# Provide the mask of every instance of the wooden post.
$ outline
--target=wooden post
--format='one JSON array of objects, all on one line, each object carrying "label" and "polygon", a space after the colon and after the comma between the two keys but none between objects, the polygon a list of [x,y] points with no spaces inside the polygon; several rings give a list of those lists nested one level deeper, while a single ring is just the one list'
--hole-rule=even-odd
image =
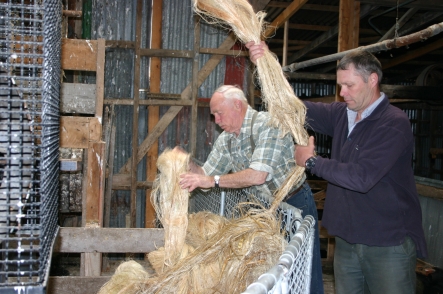
[{"label": "wooden post", "polygon": [[[104,173],[105,166],[103,165],[105,153],[105,142],[90,142],[88,149],[87,166],[86,196],[84,201],[83,214],[85,221],[85,227],[94,228],[98,228],[103,226],[103,215]],[[83,253],[82,256],[83,264],[82,271],[85,276],[101,276],[101,253]]]},{"label": "wooden post", "polygon": [[289,20],[285,21],[284,30],[283,48],[283,55],[282,62],[282,66],[286,66],[287,65],[288,43],[288,36],[289,24]]},{"label": "wooden post", "polygon": [[[151,49],[161,49],[162,37],[162,6],[163,0],[154,0],[152,3],[152,24]],[[161,67],[161,58],[156,57],[152,57],[150,64],[150,93],[160,93]],[[147,154],[147,176],[146,180],[152,182],[154,181],[157,173],[157,168],[156,164],[158,157],[158,140],[156,140],[148,151]],[[155,210],[150,200],[151,188],[146,191],[145,216],[145,227],[150,228],[154,227],[155,217],[156,219]],[[158,123],[160,114],[158,106],[148,106],[148,133],[151,133],[154,128]]]},{"label": "wooden post", "polygon": [[97,49],[96,72],[96,108],[95,115],[99,120],[102,125],[103,108],[104,92],[104,81],[105,59],[105,39],[97,39]]},{"label": "wooden post", "polygon": [[[360,6],[359,1],[351,0],[340,0],[339,11],[338,41],[338,48],[337,52],[340,52],[355,48],[356,48],[358,44],[359,30]],[[343,101],[339,94],[340,88],[337,84],[336,89],[336,101]]]},{"label": "wooden post", "polygon": [[198,16],[194,16],[194,54],[192,70],[192,78],[191,95],[193,103],[191,110],[191,121],[190,144],[190,148],[189,152],[194,158],[196,154],[197,128],[198,99],[198,90],[199,86],[198,82],[199,62],[200,37],[200,20]]},{"label": "wooden post", "polygon": [[[139,108],[139,103],[140,75],[140,61],[141,34],[141,25],[143,1],[139,0],[137,2],[136,36],[135,37],[135,51],[134,74],[134,81],[133,90],[134,96],[133,113],[132,136],[132,153],[133,155],[138,153],[138,130]],[[138,161],[136,156],[132,156],[131,165],[131,194],[130,201],[131,227],[136,228],[136,211],[137,179]]]}]

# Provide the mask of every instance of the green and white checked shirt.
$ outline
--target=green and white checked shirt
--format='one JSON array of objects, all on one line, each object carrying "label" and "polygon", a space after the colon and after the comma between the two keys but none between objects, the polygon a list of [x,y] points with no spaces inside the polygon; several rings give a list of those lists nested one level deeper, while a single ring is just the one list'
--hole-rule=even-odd
[{"label": "green and white checked shirt", "polygon": [[[257,191],[271,196],[273,192],[273,187],[280,187],[295,164],[294,157],[294,145],[292,137],[289,133],[282,138],[282,132],[277,128],[269,127],[270,115],[266,112],[259,112],[255,120],[252,133],[255,146],[253,154],[250,138],[251,132],[251,119],[255,111],[249,105],[238,138],[232,133],[222,132],[214,144],[214,146],[202,168],[206,175],[222,175],[231,172],[238,172],[250,168],[259,171],[269,172],[265,184],[254,187]],[[231,150],[228,150],[229,146],[228,140],[231,140]],[[303,180],[295,185],[296,187],[305,181]]]}]

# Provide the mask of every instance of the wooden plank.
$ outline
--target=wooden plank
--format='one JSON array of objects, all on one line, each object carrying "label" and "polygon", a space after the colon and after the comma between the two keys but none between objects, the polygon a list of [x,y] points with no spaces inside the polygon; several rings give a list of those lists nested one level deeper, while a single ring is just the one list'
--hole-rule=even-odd
[{"label": "wooden plank", "polygon": [[61,62],[62,69],[67,70],[75,70],[92,71],[96,71],[97,61],[97,40],[70,39],[66,39],[62,39]]},{"label": "wooden plank", "polygon": [[[195,16],[194,19],[194,40],[193,49],[194,47],[193,56],[192,72],[191,93],[191,99],[193,102],[191,109],[190,143],[190,147],[189,151],[192,157],[196,157],[197,139],[197,126],[198,122],[197,118],[198,104],[198,90],[199,86],[198,82],[199,62],[199,58],[200,36],[201,38],[200,29],[200,19]],[[232,58],[233,57],[228,57],[225,59]]]},{"label": "wooden plank", "polygon": [[89,148],[89,141],[99,141],[101,132],[100,129],[100,124],[97,118],[86,117],[60,116],[60,147],[71,148]]},{"label": "wooden plank", "polygon": [[142,56],[159,57],[180,58],[187,58],[191,59],[192,57],[192,51],[190,50],[181,50],[161,49],[141,49],[140,51],[140,55]]},{"label": "wooden plank", "polygon": [[416,186],[418,194],[421,196],[437,199],[443,199],[443,189],[435,187],[417,183],[416,182]]},{"label": "wooden plank", "polygon": [[[154,0],[152,3],[152,10],[153,8],[151,47],[154,48],[161,48],[162,44],[162,16],[163,0]],[[150,69],[150,84],[151,92],[157,93],[161,92],[161,58],[151,58]],[[157,174],[157,167],[156,165],[158,157],[158,140],[156,140],[148,151],[146,160],[147,162],[147,172],[146,181],[154,181]],[[156,212],[150,200],[150,197],[152,190],[148,188],[145,192],[146,201],[145,206],[145,228],[151,228],[154,226],[156,218]],[[147,108],[149,113],[148,120],[148,133],[150,133],[156,126],[160,118],[160,111],[158,106],[151,106]]]},{"label": "wooden plank", "polygon": [[[354,0],[340,0],[339,9],[338,39],[337,52],[345,51],[354,48],[353,45],[355,44],[354,37],[354,17],[355,19],[354,10]],[[336,90],[335,101],[344,101],[342,97],[340,97],[340,87],[336,84]],[[358,27],[357,30],[357,34],[356,38],[358,43]]]},{"label": "wooden plank", "polygon": [[[131,188],[131,178],[130,174],[116,174],[112,176],[112,189],[115,190],[130,190]],[[148,189],[152,187],[153,183],[153,181],[144,181],[140,182],[137,182],[137,188],[140,189]]]},{"label": "wooden plank", "polygon": [[[141,30],[143,0],[137,0],[136,26],[135,29],[135,55],[136,57],[134,63],[133,96],[134,100],[132,128],[132,155],[138,154],[138,139],[139,109],[140,91],[139,93],[140,85],[140,72],[141,60],[140,55],[142,35],[142,28]],[[131,183],[130,206],[131,227],[136,227],[137,187],[136,188],[138,169],[138,162],[136,156],[131,156],[131,167],[130,171],[131,175]]]},{"label": "wooden plank", "polygon": [[274,34],[276,30],[280,27],[293,15],[308,1],[306,0],[293,0],[285,10],[279,15],[275,18],[273,22],[269,25],[268,29],[264,32],[264,37],[267,38]]},{"label": "wooden plank", "polygon": [[103,111],[104,89],[104,79],[105,73],[104,75],[105,67],[105,39],[97,39],[97,45],[96,68],[96,103],[95,116],[102,122]]},{"label": "wooden plank", "polygon": [[72,113],[91,114],[95,114],[96,97],[96,84],[66,83],[62,83],[61,91],[60,112],[63,113]]},{"label": "wooden plank", "polygon": [[105,142],[90,142],[88,150],[88,166],[87,170],[86,197],[86,201],[84,216],[86,220],[86,226],[91,225],[103,226],[103,201],[104,189],[103,185],[104,173],[105,168],[103,162],[105,154]]},{"label": "wooden plank", "polygon": [[52,276],[48,278],[47,293],[50,294],[96,294],[100,289],[112,276],[83,277],[85,276],[62,276],[58,277]]},{"label": "wooden plank", "polygon": [[390,68],[394,66],[408,61],[419,57],[433,51],[443,47],[443,38],[439,37],[441,38],[436,37],[436,41],[420,48],[415,50],[407,51],[409,52],[405,54],[382,64],[383,69],[385,69]]},{"label": "wooden plank", "polygon": [[[139,101],[139,105],[160,106],[190,106],[192,105],[192,101],[188,100],[177,99],[171,100],[160,100],[156,99],[154,100],[148,99],[150,100],[141,100]],[[104,102],[105,105],[132,105],[134,104],[134,100],[132,99],[106,99]]]},{"label": "wooden plank", "polygon": [[380,87],[382,92],[383,92],[390,98],[404,98],[425,100],[436,101],[441,101],[443,98],[443,86],[410,86],[394,85],[390,85],[382,84]]},{"label": "wooden plank", "polygon": [[82,264],[84,265],[84,275],[87,276],[94,276],[96,277],[101,275],[102,254],[100,253],[84,253],[82,254],[83,260]]},{"label": "wooden plank", "polygon": [[[306,45],[306,47],[301,50],[298,51],[292,55],[288,58],[288,63],[292,63],[306,55],[328,41],[337,36],[339,29],[338,25],[336,26],[330,30],[324,33],[313,41]],[[365,5],[367,6],[361,7],[360,16],[361,19],[370,13],[375,8],[369,5]]]},{"label": "wooden plank", "polygon": [[102,253],[147,253],[155,250],[164,245],[164,230],[157,228],[97,228],[75,227],[61,227],[54,244],[53,252],[79,253],[84,252],[93,253],[97,252]]},{"label": "wooden plank", "polygon": [[[411,2],[404,6],[405,7],[415,7],[423,9],[432,10],[439,9],[443,9],[443,2],[440,0],[417,0]],[[366,3],[383,6],[390,7],[395,7],[399,4],[397,0],[360,0],[361,3]]]},{"label": "wooden plank", "polygon": [[360,25],[360,2],[358,1],[354,1],[353,21],[353,31],[352,29],[353,34],[351,47],[353,48],[357,48],[359,45]]}]

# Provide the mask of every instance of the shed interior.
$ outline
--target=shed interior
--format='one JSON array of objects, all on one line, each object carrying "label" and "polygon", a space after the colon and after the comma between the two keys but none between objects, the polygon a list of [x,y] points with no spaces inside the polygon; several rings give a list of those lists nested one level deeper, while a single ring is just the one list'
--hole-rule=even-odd
[{"label": "shed interior", "polygon": [[[114,0],[63,0],[62,51],[62,82],[60,110],[60,173],[59,232],[54,249],[47,293],[95,293],[109,278],[118,263],[128,258],[144,263],[144,255],[162,244],[163,230],[156,228],[155,213],[149,199],[152,183],[157,173],[156,160],[165,149],[180,146],[190,152],[196,160],[204,162],[221,130],[215,124],[209,110],[209,98],[220,84],[237,84],[243,89],[254,108],[262,109],[260,90],[246,49],[229,30],[203,21],[193,13],[191,0]],[[443,268],[443,216],[443,101],[443,2],[439,0],[279,0],[249,0],[255,11],[265,11],[270,28],[263,33],[270,50],[276,54],[296,95],[303,100],[328,102],[339,101],[335,79],[335,66],[340,52],[365,47],[379,58],[383,66],[382,91],[388,95],[391,103],[405,111],[409,117],[415,138],[415,151],[411,162],[416,178],[429,254],[426,259],[417,261],[417,293],[435,293],[443,283],[436,278]],[[332,268],[334,245],[333,238],[323,227],[320,232],[326,291],[334,294]],[[309,180],[321,219],[326,192],[325,180],[310,176]],[[316,134],[317,153],[328,156],[332,139]]]}]

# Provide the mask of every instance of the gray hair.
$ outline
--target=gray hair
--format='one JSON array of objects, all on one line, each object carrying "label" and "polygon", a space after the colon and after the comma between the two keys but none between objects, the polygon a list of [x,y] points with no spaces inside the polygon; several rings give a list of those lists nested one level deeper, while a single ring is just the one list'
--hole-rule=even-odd
[{"label": "gray hair", "polygon": [[381,64],[379,60],[375,56],[369,52],[362,50],[356,50],[350,52],[343,57],[339,62],[337,66],[337,70],[348,70],[350,65],[354,65],[355,69],[359,76],[361,76],[364,82],[367,83],[369,77],[372,73],[376,73],[378,76],[378,84],[380,84],[383,76]]},{"label": "gray hair", "polygon": [[240,100],[247,103],[248,102],[244,94],[244,93],[239,87],[231,85],[223,85],[221,86],[215,90],[215,92],[222,93],[223,97],[227,99],[235,99]]}]

